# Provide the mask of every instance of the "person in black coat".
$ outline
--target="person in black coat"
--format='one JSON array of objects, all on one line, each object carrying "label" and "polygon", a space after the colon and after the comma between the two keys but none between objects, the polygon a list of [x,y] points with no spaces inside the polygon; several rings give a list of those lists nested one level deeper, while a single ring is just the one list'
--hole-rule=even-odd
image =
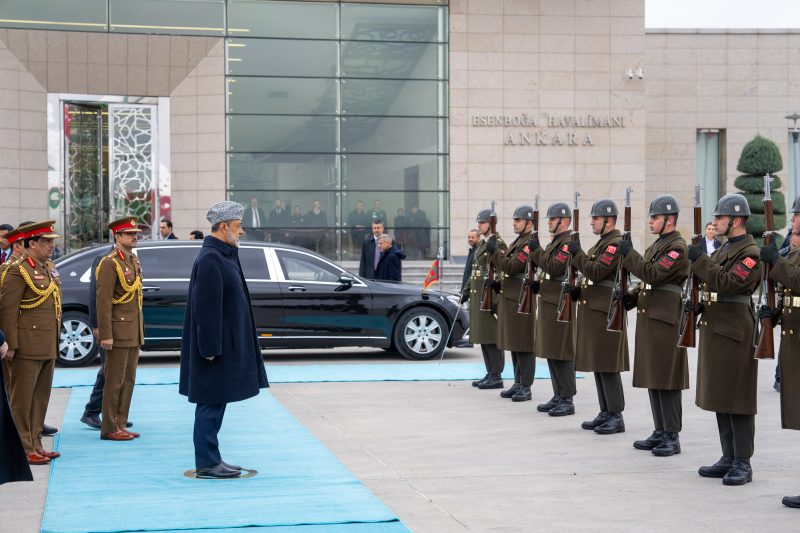
[{"label": "person in black coat", "polygon": [[462,277],[462,283],[461,287],[462,291],[467,284],[471,275],[472,270],[472,266],[475,250],[480,240],[480,234],[476,229],[471,229],[468,233],[467,240],[470,247],[468,252]]},{"label": "person in black coat", "polygon": [[263,241],[265,233],[263,228],[267,227],[268,221],[267,217],[262,208],[258,206],[258,198],[254,197],[250,199],[250,207],[245,209],[242,220],[242,225],[246,232],[246,236],[248,240]]},{"label": "person in black coat", "polygon": [[375,279],[375,273],[378,262],[380,258],[380,249],[378,245],[378,239],[384,232],[384,225],[383,220],[372,220],[372,234],[363,241],[359,267],[359,275],[368,279]]},{"label": "person in black coat", "polygon": [[227,403],[244,400],[257,395],[260,389],[269,386],[254,322],[250,297],[238,256],[238,244],[242,235],[241,220],[244,207],[235,202],[224,201],[213,205],[206,216],[212,226],[194,263],[189,284],[181,347],[179,393],[188,397],[189,402],[196,404],[194,434],[196,476],[203,478],[227,478],[240,476],[241,468],[224,462],[220,454],[217,436],[221,426]]},{"label": "person in black coat", "polygon": [[[32,481],[33,477],[16,427],[13,420],[7,396],[3,372],[0,372],[0,484],[17,481]],[[0,359],[4,358],[8,349],[4,333],[0,330]]]},{"label": "person in black coat", "polygon": [[378,243],[381,250],[381,255],[375,273],[375,279],[379,280],[396,281],[402,281],[402,261],[407,256],[395,246],[394,247],[392,238],[387,234],[382,234],[379,238]]}]

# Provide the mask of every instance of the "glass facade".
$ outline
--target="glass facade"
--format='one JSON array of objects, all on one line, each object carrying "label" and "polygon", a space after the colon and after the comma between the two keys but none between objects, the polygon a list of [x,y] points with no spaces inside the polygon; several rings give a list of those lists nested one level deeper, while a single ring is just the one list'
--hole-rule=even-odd
[{"label": "glass facade", "polygon": [[439,247],[447,245],[448,225],[447,133],[448,127],[447,7],[429,5],[369,4],[354,3],[230,0],[227,12],[228,35],[226,43],[228,198],[262,208],[257,227],[251,228],[247,237],[299,244],[339,260],[358,260],[363,238],[370,233],[371,220],[380,218],[410,260],[434,257]]}]

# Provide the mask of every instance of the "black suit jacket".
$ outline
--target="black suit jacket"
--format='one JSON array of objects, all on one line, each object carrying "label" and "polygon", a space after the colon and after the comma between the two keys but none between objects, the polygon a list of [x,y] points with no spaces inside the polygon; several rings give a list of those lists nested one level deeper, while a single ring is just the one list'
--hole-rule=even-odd
[{"label": "black suit jacket", "polygon": [[[8,482],[21,481],[32,481],[33,477],[16,427],[14,423],[6,394],[6,388],[2,371],[0,374],[0,485]],[[5,335],[0,330],[0,345],[5,341]]]},{"label": "black suit jacket", "polygon": [[260,207],[256,208],[258,213],[259,221],[258,225],[255,224],[255,219],[254,214],[255,210],[251,207],[247,207],[243,212],[242,221],[242,227],[248,228],[252,228],[259,227],[257,228],[266,227],[268,220],[264,212]]},{"label": "black suit jacket", "polygon": [[375,279],[375,270],[374,259],[375,249],[377,245],[376,241],[373,235],[371,234],[363,241],[359,269],[359,275],[366,278],[371,279]]},{"label": "black suit jacket", "polygon": [[472,264],[475,252],[477,245],[470,247],[468,253],[462,278],[462,283],[461,288],[463,289],[466,285],[469,280],[471,274],[472,268]]}]

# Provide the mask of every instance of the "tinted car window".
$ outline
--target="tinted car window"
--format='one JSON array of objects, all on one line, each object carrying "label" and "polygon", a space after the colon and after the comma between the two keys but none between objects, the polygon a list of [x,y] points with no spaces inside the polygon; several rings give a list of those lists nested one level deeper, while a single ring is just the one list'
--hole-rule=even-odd
[{"label": "tinted car window", "polygon": [[263,280],[270,279],[270,277],[263,248],[255,248],[241,247],[238,253],[243,272],[246,279],[254,279]]},{"label": "tinted car window", "polygon": [[141,248],[136,252],[142,262],[143,279],[189,279],[195,259],[200,250],[200,246],[181,246],[175,247]]},{"label": "tinted car window", "polygon": [[298,281],[337,282],[342,271],[329,264],[314,257],[300,253],[289,251],[278,251],[278,256],[283,269],[284,275],[287,280]]}]

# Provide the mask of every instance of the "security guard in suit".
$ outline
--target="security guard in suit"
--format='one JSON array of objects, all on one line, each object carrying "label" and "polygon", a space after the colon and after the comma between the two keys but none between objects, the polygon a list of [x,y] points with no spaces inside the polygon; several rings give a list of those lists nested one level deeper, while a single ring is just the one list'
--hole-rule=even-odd
[{"label": "security guard in suit", "polygon": [[725,485],[742,485],[753,480],[750,460],[754,451],[755,416],[757,410],[757,387],[758,367],[753,344],[756,321],[753,310],[752,295],[760,283],[759,249],[752,236],[746,233],[745,224],[751,212],[746,199],[740,194],[727,194],[720,199],[713,216],[716,235],[728,237],[728,241],[710,257],[706,253],[704,243],[689,247],[690,270],[702,281],[701,296],[700,338],[698,352],[696,405],[702,409],[716,413],[723,456],[715,465],[701,467],[698,472],[703,477],[722,478]]},{"label": "security guard in suit", "polygon": [[627,294],[614,295],[623,300],[626,309],[637,309],[633,382],[633,386],[648,389],[655,430],[648,438],[634,442],[633,447],[642,450],[650,450],[654,456],[670,456],[680,453],[681,449],[678,435],[682,428],[682,412],[681,391],[689,387],[687,350],[677,346],[682,310],[682,287],[688,275],[688,250],[686,242],[676,229],[677,220],[680,210],[675,196],[665,194],[657,197],[650,203],[649,218],[649,230],[657,239],[645,252],[643,257],[633,248],[630,240],[622,240],[618,246],[626,269],[642,281]]},{"label": "security guard in suit", "polygon": [[50,259],[55,245],[54,239],[58,237],[54,229],[54,220],[32,224],[18,228],[20,238],[24,241],[25,253],[7,268],[0,295],[0,328],[5,332],[9,350],[6,356],[9,381],[7,386],[13,415],[29,464],[46,464],[61,455],[57,452],[45,450],[40,439],[50,395],[61,324],[61,286],[57,271]]},{"label": "security guard in suit", "polygon": [[[777,315],[772,319],[780,321],[781,329],[779,362],[782,385],[780,392],[780,399],[782,428],[800,430],[800,295],[800,246],[790,247],[786,256],[781,258],[774,246],[762,247],[760,255],[763,262],[772,264],[770,278],[779,283],[781,288]],[[791,210],[793,214],[791,221],[793,235],[800,235],[800,196],[794,202]],[[783,498],[783,505],[794,508],[800,508],[800,496],[787,496]]]},{"label": "security guard in suit", "polygon": [[495,389],[504,387],[501,375],[504,369],[505,357],[503,350],[497,347],[497,316],[494,312],[498,302],[492,290],[492,312],[480,311],[482,300],[484,283],[489,267],[489,253],[487,249],[487,239],[493,236],[496,248],[504,252],[508,247],[499,234],[491,235],[490,218],[496,215],[492,209],[482,209],[477,216],[478,230],[482,238],[476,247],[473,256],[470,275],[467,284],[462,288],[461,303],[469,301],[470,330],[469,335],[471,344],[480,344],[487,373],[482,379],[473,382],[473,386],[482,389]]},{"label": "security guard in suit", "polygon": [[615,227],[618,210],[613,200],[605,198],[595,202],[590,213],[593,233],[600,236],[598,242],[586,252],[581,251],[580,242],[571,240],[567,244],[568,250],[573,256],[572,263],[581,273],[583,277],[579,291],[574,291],[579,297],[575,321],[576,333],[576,370],[594,372],[600,412],[593,420],[582,423],[581,428],[601,434],[624,433],[625,428],[622,412],[625,406],[624,395],[620,373],[629,370],[629,362],[626,326],[624,320],[622,333],[606,330],[608,315],[616,274],[622,260],[617,250],[622,235]]},{"label": "security guard in suit", "polygon": [[573,213],[567,204],[560,202],[552,205],[547,209],[548,227],[552,240],[544,249],[540,246],[538,235],[534,234],[528,244],[534,261],[541,269],[537,299],[535,338],[535,353],[547,359],[554,396],[547,402],[537,406],[537,411],[546,412],[551,416],[567,416],[575,413],[573,398],[576,393],[575,362],[575,351],[572,324],[557,322],[557,313],[562,283],[565,278],[568,255],[567,244],[570,237],[569,227]]},{"label": "security guard in suit", "polygon": [[529,253],[528,243],[532,232],[534,208],[525,204],[515,210],[513,216],[513,227],[517,237],[504,253],[500,249],[492,237],[487,242],[487,249],[496,267],[499,281],[486,280],[499,295],[498,314],[497,323],[498,327],[497,342],[499,349],[511,351],[515,380],[514,385],[508,389],[501,392],[500,396],[516,402],[532,400],[531,388],[535,372],[534,341],[535,313],[527,315],[518,313],[519,300]]},{"label": "security guard in suit", "polygon": [[100,346],[106,351],[104,367],[105,384],[103,389],[101,439],[117,441],[131,440],[140,434],[126,430],[140,348],[143,343],[142,292],[141,267],[138,258],[132,253],[137,243],[139,230],[136,217],[126,217],[109,223],[108,228],[114,233],[115,249],[100,261],[96,270],[96,304]]}]

